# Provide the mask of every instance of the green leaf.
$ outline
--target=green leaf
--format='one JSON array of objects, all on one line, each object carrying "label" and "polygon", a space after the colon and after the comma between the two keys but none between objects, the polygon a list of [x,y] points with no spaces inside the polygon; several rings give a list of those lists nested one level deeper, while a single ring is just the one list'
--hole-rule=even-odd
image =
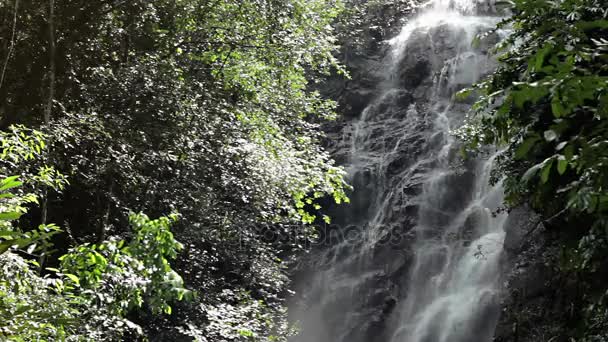
[{"label": "green leaf", "polygon": [[518,159],[524,159],[527,155],[528,153],[535,144],[539,139],[539,137],[537,136],[533,136],[528,138],[522,143],[518,146],[515,152],[515,158]]},{"label": "green leaf", "polygon": [[469,88],[465,88],[465,89],[458,91],[455,95],[455,99],[458,101],[464,101],[472,94],[472,90],[474,89]]},{"label": "green leaf", "polygon": [[21,314],[31,309],[31,307],[27,305],[19,305],[17,309],[14,314],[16,316]]},{"label": "green leaf", "polygon": [[478,35],[476,35],[473,39],[471,43],[471,47],[476,48],[478,48],[480,45],[481,41],[481,37]]},{"label": "green leaf", "polygon": [[537,71],[541,70],[546,56],[551,50],[553,48],[552,44],[548,43],[536,54],[535,59],[535,70]]},{"label": "green leaf", "polygon": [[558,97],[553,97],[552,101],[551,102],[551,106],[553,114],[556,118],[559,118],[568,113],[560,101]]},{"label": "green leaf", "polygon": [[527,170],[522,177],[522,182],[527,182],[539,171],[543,164],[541,163],[536,165],[535,165]]},{"label": "green leaf", "polygon": [[527,100],[529,99],[529,95],[528,97],[525,92],[521,91],[513,91],[512,93],[514,105],[518,108],[522,108]]},{"label": "green leaf", "polygon": [[15,181],[20,177],[18,176],[13,176],[5,178],[1,181],[0,182],[0,191],[4,191],[15,187],[21,186],[23,183],[18,181]]},{"label": "green leaf", "polygon": [[75,283],[75,284],[79,286],[80,284],[80,279],[75,275],[67,273],[63,274]]},{"label": "green leaf", "polygon": [[10,221],[19,219],[22,215],[22,213],[16,212],[2,212],[4,213],[0,213],[0,220]]},{"label": "green leaf", "polygon": [[254,337],[254,333],[250,330],[246,329],[242,329],[238,331],[239,335],[243,336],[244,337]]},{"label": "green leaf", "polygon": [[559,174],[562,175],[566,172],[568,166],[568,162],[564,156],[560,156],[558,160],[557,169]]},{"label": "green leaf", "polygon": [[553,166],[554,161],[552,158],[550,161],[546,162],[542,170],[541,177],[541,181],[543,184],[547,182],[549,178],[552,166]]},{"label": "green leaf", "polygon": [[17,245],[19,240],[8,240],[0,242],[0,254],[2,254],[9,250],[12,246]]},{"label": "green leaf", "polygon": [[597,20],[593,21],[580,21],[575,25],[578,27],[586,31],[600,28],[603,29],[607,29],[608,27],[608,20]]},{"label": "green leaf", "polygon": [[574,155],[574,147],[571,145],[567,145],[564,151],[564,154],[567,161],[571,161],[573,159]]},{"label": "green leaf", "polygon": [[14,237],[21,236],[21,233],[13,231],[2,230],[1,232],[0,230],[0,237]]}]

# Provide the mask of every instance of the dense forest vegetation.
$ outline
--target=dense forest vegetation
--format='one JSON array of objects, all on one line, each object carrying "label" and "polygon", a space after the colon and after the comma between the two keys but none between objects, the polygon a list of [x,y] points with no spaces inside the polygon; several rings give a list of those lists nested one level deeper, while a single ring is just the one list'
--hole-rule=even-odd
[{"label": "dense forest vegetation", "polygon": [[[366,22],[362,14],[390,4],[405,13],[409,1],[277,0],[95,0],[0,0],[0,274],[0,339],[12,341],[111,341],[129,340],[266,341],[284,341],[296,331],[288,324],[285,301],[290,292],[287,268],[315,235],[313,223],[330,222],[320,205],[348,202],[345,173],[322,147],[321,124],[336,117],[336,104],[318,94],[318,85],[328,74],[348,76],[339,59],[339,42],[354,45],[357,32],[395,23]],[[474,148],[487,144],[506,146],[496,178],[504,176],[509,207],[527,203],[545,216],[545,224],[573,235],[577,243],[564,249],[563,272],[574,274],[584,287],[582,337],[591,342],[608,327],[608,293],[605,285],[608,248],[608,9],[604,0],[513,0],[513,16],[499,25],[513,28],[513,34],[496,49],[501,66],[474,90],[481,95],[469,122],[458,134]]]},{"label": "dense forest vegetation", "polygon": [[342,71],[333,54],[337,47],[331,25],[344,7],[340,1],[264,1],[163,0],[145,1],[14,1],[0,2],[2,59],[0,83],[0,109],[2,132],[2,226],[0,234],[0,337],[13,341],[108,340],[136,339],[160,334],[146,329],[162,330],[159,340],[172,340],[177,333],[208,341],[245,340],[284,340],[290,333],[282,303],[287,289],[286,262],[308,237],[305,225],[315,220],[316,199],[329,196],[338,202],[346,200],[343,172],[320,147],[318,124],[334,115],[334,103],[321,98],[312,85],[323,74]]}]

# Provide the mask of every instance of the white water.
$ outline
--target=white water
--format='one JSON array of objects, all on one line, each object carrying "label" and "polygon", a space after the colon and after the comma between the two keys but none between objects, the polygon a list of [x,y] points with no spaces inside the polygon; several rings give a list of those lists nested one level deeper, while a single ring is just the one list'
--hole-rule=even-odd
[{"label": "white water", "polygon": [[[463,211],[448,225],[439,238],[433,234],[429,237],[425,236],[426,231],[434,228],[427,222],[433,222],[438,195],[440,197],[443,177],[449,173],[437,170],[425,187],[421,199],[423,206],[421,210],[415,246],[415,263],[410,275],[408,297],[401,305],[400,323],[390,341],[424,342],[473,341],[490,341],[497,316],[492,307],[496,305],[499,270],[499,259],[504,237],[503,224],[506,218],[504,214],[496,215],[491,212],[501,204],[502,192],[499,186],[491,187],[487,185],[492,164],[494,157],[481,164],[473,198]],[[475,221],[468,233],[462,231],[465,220],[475,214]],[[469,241],[460,235],[467,233],[474,238]]]},{"label": "white water", "polygon": [[[495,213],[503,201],[501,184],[490,186],[490,175],[496,154],[480,160],[464,162],[458,158],[458,143],[450,132],[461,124],[467,108],[452,101],[456,91],[475,82],[493,67],[493,62],[485,52],[470,46],[476,34],[492,28],[501,18],[477,13],[492,13],[492,5],[486,1],[464,0],[434,0],[422,6],[418,15],[410,20],[397,36],[389,41],[391,48],[386,60],[384,81],[377,86],[381,93],[343,133],[350,158],[347,169],[356,187],[353,209],[342,219],[348,224],[358,225],[349,238],[343,239],[320,254],[309,281],[305,304],[295,315],[302,323],[303,331],[297,340],[307,342],[491,342],[498,314],[497,291],[500,275],[499,263],[504,236],[503,225],[507,215]],[[428,45],[431,81],[407,89],[399,79],[403,60],[420,53]],[[405,94],[427,94],[416,98],[425,105],[414,102],[404,107],[400,99]],[[408,259],[407,269],[403,275],[391,265],[398,264],[399,258]],[[396,243],[387,243],[382,240],[396,234],[401,239]],[[376,299],[379,292],[381,297],[393,298],[390,305]],[[407,163],[394,164],[405,156],[410,158]],[[404,215],[413,216],[413,221],[403,220]],[[421,147],[410,146],[421,141]],[[416,208],[415,215],[408,208]]]},{"label": "white water", "polygon": [[[504,238],[503,225],[507,215],[493,213],[503,202],[501,185],[489,186],[490,176],[495,155],[480,164],[477,169],[473,195],[468,204],[445,226],[440,234],[428,233],[435,230],[434,218],[442,202],[446,191],[454,191],[445,180],[450,176],[450,153],[454,148],[454,139],[450,138],[450,130],[460,122],[460,117],[453,118],[450,105],[446,104],[444,110],[439,111],[435,126],[444,137],[443,146],[437,156],[437,167],[431,171],[419,199],[421,204],[414,248],[415,262],[409,277],[408,288],[408,299],[401,303],[398,326],[390,340],[392,342],[429,342],[490,341],[497,317],[496,307],[499,272],[499,259]],[[431,2],[423,14],[404,27],[400,35],[391,41],[396,56],[407,52],[408,42],[413,31],[423,29],[428,30],[438,26],[448,24],[452,30],[462,29],[466,32],[464,41],[458,42],[459,53],[456,59],[446,64],[439,78],[447,87],[475,82],[485,70],[479,67],[480,57],[466,44],[472,41],[479,28],[495,24],[496,17],[474,16],[476,5],[472,0],[445,1],[437,0]],[[434,92],[438,102],[442,102],[439,86]],[[474,222],[463,228],[468,217],[474,217]],[[473,241],[464,240],[462,234],[467,234]]]}]

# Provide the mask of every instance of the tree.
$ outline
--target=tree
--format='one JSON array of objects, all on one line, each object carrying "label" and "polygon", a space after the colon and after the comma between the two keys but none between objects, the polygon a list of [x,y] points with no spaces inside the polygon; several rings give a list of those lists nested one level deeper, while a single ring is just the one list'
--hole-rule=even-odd
[{"label": "tree", "polygon": [[[459,134],[472,145],[493,144],[504,146],[505,151],[500,158],[499,178],[506,177],[504,181],[508,204],[512,206],[527,202],[544,215],[547,226],[565,229],[580,239],[577,249],[565,251],[571,261],[562,271],[575,273],[589,287],[598,271],[606,265],[605,260],[608,250],[607,228],[608,198],[605,190],[608,183],[608,149],[606,143],[608,135],[608,40],[608,12],[603,1],[593,0],[536,1],[532,0],[517,0],[512,3],[513,16],[499,24],[497,30],[512,28],[512,33],[498,47],[500,66],[490,77],[475,88],[482,95],[474,106],[474,115]],[[607,323],[605,310],[594,311],[596,322],[588,325],[601,330]],[[573,232],[569,222],[578,222]],[[584,298],[590,302],[598,302],[591,298]],[[591,307],[602,308],[605,304]]]},{"label": "tree", "polygon": [[[56,244],[64,249],[87,244],[100,246],[113,235],[128,240],[129,212],[144,212],[155,218],[177,210],[182,217],[174,226],[175,235],[185,245],[176,267],[188,286],[205,293],[196,302],[177,306],[189,320],[185,321],[175,309],[171,319],[142,310],[131,313],[135,322],[146,322],[160,331],[170,327],[205,331],[214,308],[227,305],[253,308],[235,313],[240,325],[234,329],[253,332],[259,339],[274,335],[273,328],[247,328],[254,311],[278,318],[276,326],[285,325],[282,305],[287,289],[286,264],[311,233],[308,224],[321,218],[319,200],[327,195],[338,202],[347,201],[342,168],[336,166],[321,145],[320,123],[333,117],[334,102],[325,100],[313,89],[315,83],[331,70],[343,70],[332,55],[336,48],[332,23],[343,7],[339,0],[271,0],[217,1],[207,0],[101,1],[87,2],[68,0],[54,3],[55,54],[40,50],[38,46],[49,46],[48,1],[36,0],[19,5],[0,3],[3,23],[0,36],[10,38],[12,18],[16,18],[14,51],[7,60],[6,78],[0,90],[1,127],[16,123],[41,128],[48,136],[49,153],[46,160],[69,178],[70,184],[62,193],[49,193],[47,207],[49,222],[59,222],[70,234]],[[38,89],[47,89],[49,84],[55,84],[50,125],[44,125],[43,115],[49,100]],[[39,211],[33,210],[24,220],[39,223]],[[54,59],[55,80],[51,82],[48,68]],[[270,232],[277,238],[269,241],[264,236]]]}]

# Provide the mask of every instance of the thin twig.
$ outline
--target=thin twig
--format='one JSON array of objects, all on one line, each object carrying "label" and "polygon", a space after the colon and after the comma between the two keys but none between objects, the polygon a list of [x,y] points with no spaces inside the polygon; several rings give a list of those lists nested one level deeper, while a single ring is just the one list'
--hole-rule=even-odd
[{"label": "thin twig", "polygon": [[2,71],[0,78],[0,89],[1,89],[4,81],[5,75],[8,65],[10,59],[14,49],[15,43],[16,27],[18,15],[18,12],[19,0],[15,0],[15,3],[14,14],[12,32],[11,39],[11,43]]},{"label": "thin twig", "polygon": [[535,232],[535,231],[541,227],[545,227],[548,223],[549,226],[552,225],[554,220],[558,218],[569,210],[569,207],[565,208],[549,218],[544,220],[540,220],[532,229],[527,232],[526,233],[522,238],[524,241],[522,248],[527,248],[528,244],[532,240],[528,238]]},{"label": "thin twig", "polygon": [[44,113],[44,117],[45,125],[49,126],[53,104],[55,88],[55,51],[56,49],[55,44],[54,21],[54,0],[49,0],[49,17],[48,22],[49,38],[48,36],[49,42],[49,92],[48,97],[47,106]]}]

